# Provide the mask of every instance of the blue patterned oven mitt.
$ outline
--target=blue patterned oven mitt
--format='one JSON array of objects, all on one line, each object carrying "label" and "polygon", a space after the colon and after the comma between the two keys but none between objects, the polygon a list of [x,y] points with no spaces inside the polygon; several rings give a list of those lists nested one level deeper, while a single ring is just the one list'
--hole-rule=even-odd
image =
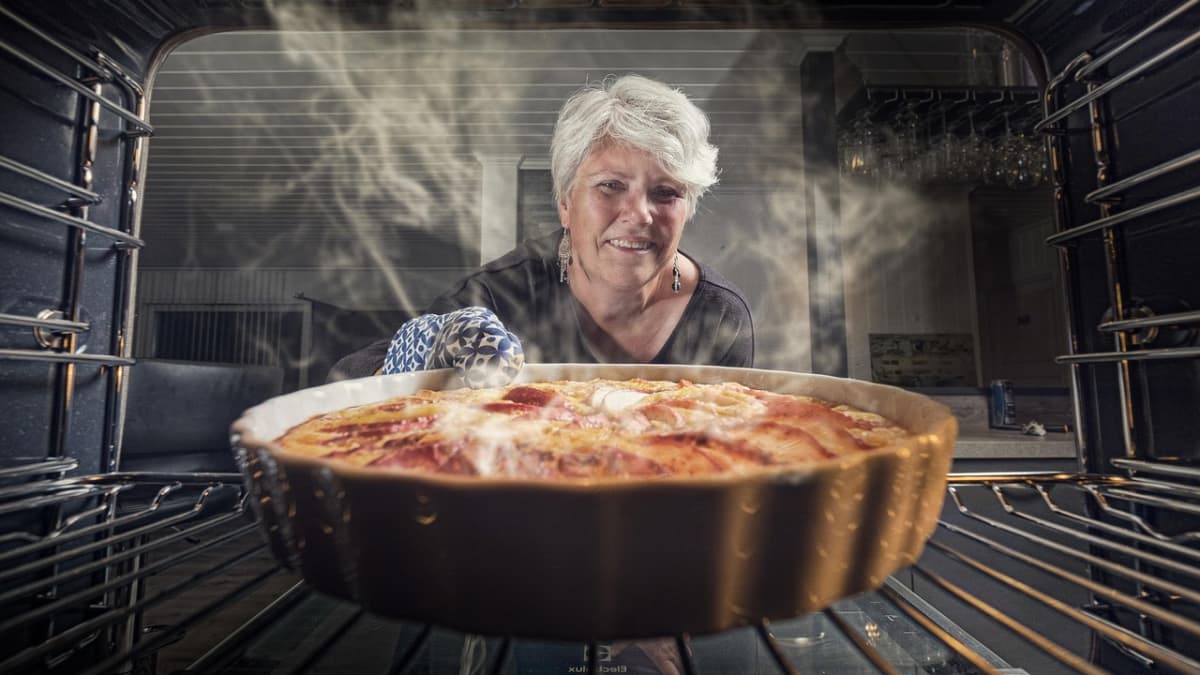
[{"label": "blue patterned oven mitt", "polygon": [[453,367],[470,388],[507,385],[516,377],[524,363],[524,355],[519,339],[507,329],[491,310],[481,307],[469,307],[445,314],[432,314],[419,316],[405,323],[393,337],[385,358],[382,373],[387,374]]}]

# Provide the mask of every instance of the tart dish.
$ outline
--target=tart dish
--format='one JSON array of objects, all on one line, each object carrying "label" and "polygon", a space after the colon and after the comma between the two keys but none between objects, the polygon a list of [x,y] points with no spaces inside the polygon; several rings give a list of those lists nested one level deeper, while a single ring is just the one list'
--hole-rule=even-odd
[{"label": "tart dish", "polygon": [[[471,633],[550,639],[601,640],[715,632],[759,620],[788,618],[826,607],[840,598],[878,587],[892,573],[914,562],[937,524],[958,426],[947,408],[921,395],[886,386],[823,376],[760,370],[688,366],[527,364],[514,387],[489,393],[466,407],[511,402],[498,424],[528,415],[561,438],[538,444],[524,457],[514,442],[488,459],[462,452],[488,433],[474,421],[464,420],[459,438],[477,441],[423,453],[429,461],[332,446],[331,420],[403,401],[403,411],[422,398],[471,401],[453,371],[432,371],[345,381],[288,394],[248,410],[233,426],[234,447],[243,468],[250,502],[275,555],[320,591],[359,603],[385,616],[435,623]],[[653,435],[655,424],[689,430],[693,404],[656,406],[676,399],[720,403],[731,396],[769,412],[775,395],[792,397],[827,425],[806,435],[830,434],[840,442],[811,444],[790,430],[753,441],[753,454],[721,450],[685,460],[650,452],[651,464],[610,451],[634,447],[618,441],[561,443],[588,426],[578,421],[599,414]],[[737,435],[755,437],[729,419],[704,438],[690,434],[692,447],[736,447]],[[402,446],[418,438],[398,431]],[[555,388],[592,393],[570,397]],[[568,453],[591,458],[563,462]],[[804,415],[784,415],[788,426]],[[695,397],[676,393],[694,386]]]}]

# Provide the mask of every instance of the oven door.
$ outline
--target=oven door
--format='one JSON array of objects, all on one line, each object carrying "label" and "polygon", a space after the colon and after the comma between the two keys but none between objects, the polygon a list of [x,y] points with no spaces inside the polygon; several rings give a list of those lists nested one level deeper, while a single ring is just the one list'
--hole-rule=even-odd
[{"label": "oven door", "polygon": [[[754,8],[665,3],[669,7],[548,7],[549,3],[512,3],[438,15],[465,27],[510,30],[519,14],[547,31],[584,21],[590,27],[677,29],[818,27],[970,22],[1019,36],[1047,72],[1038,124],[1049,149],[1058,230],[1047,241],[1059,257],[1070,335],[1059,361],[1070,375],[1078,462],[1049,471],[1023,472],[1004,465],[952,475],[943,519],[923,559],[870,593],[843,600],[820,614],[708,636],[677,635],[625,655],[642,666],[664,657],[682,672],[785,672],[875,668],[883,672],[1003,672],[1012,667],[1034,672],[1200,672],[1197,432],[1197,296],[1195,207],[1200,164],[1195,1],[1156,3],[912,3],[898,10],[859,3],[754,3]],[[150,74],[185,35],[241,27],[271,28],[274,20],[262,2],[114,2],[98,7],[19,1],[0,6],[0,111],[4,120],[0,160],[0,382],[5,414],[0,434],[0,672],[327,671],[353,664],[364,673],[431,663],[443,668],[615,672],[620,645],[550,644],[506,636],[464,636],[445,629],[387,621],[313,592],[273,558],[251,514],[240,476],[219,466],[190,465],[187,472],[121,471],[128,400],[135,394],[135,295],[144,243],[141,227]],[[836,165],[837,119],[809,120],[810,143],[792,159]],[[337,20],[377,27],[392,15],[384,2],[347,5]],[[837,282],[813,297],[825,325],[839,326]],[[267,95],[281,83],[267,78],[230,96]],[[854,331],[835,331],[830,363],[837,364]],[[838,74],[828,67],[820,85],[836,93]],[[433,288],[446,281],[426,270],[414,277]],[[781,83],[781,92],[795,94],[803,73]],[[683,57],[680,72],[701,68]]]}]

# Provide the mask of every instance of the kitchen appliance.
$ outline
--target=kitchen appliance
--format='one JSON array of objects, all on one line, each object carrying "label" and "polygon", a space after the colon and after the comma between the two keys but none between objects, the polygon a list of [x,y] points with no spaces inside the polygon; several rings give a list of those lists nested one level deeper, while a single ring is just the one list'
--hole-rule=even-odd
[{"label": "kitchen appliance", "polygon": [[[1012,36],[1044,76],[1042,131],[1050,154],[1058,232],[1046,242],[1059,251],[1069,314],[1069,342],[1058,361],[1070,371],[1078,461],[1076,470],[1032,473],[1007,470],[952,475],[948,510],[924,557],[874,594],[856,598],[797,624],[754,625],[754,652],[784,672],[845,658],[889,673],[911,668],[957,672],[997,672],[1008,666],[998,653],[1031,672],[1200,672],[1200,556],[1197,541],[1200,372],[1194,326],[1200,321],[1195,204],[1200,191],[1200,95],[1197,91],[1200,2],[855,2],[481,2],[441,10],[468,26],[722,27],[981,26]],[[457,638],[429,627],[395,626],[316,596],[267,559],[237,474],[120,472],[127,376],[138,367],[132,355],[132,307],[142,241],[139,222],[154,70],[172,47],[200,31],[272,26],[272,3],[250,0],[43,2],[15,0],[0,7],[0,110],[4,119],[0,155],[0,389],[5,403],[0,472],[0,671],[110,672],[148,669],[174,645],[202,643],[180,666],[203,672],[225,667],[300,670],[351,656],[365,645],[397,641],[395,668],[454,643],[453,658],[486,653],[485,665],[501,673],[522,651],[521,640]],[[726,637],[680,635],[673,640],[686,671],[705,672],[704,647]],[[348,26],[372,26],[385,2],[332,3]],[[604,669],[602,648],[588,649],[584,669]]]}]

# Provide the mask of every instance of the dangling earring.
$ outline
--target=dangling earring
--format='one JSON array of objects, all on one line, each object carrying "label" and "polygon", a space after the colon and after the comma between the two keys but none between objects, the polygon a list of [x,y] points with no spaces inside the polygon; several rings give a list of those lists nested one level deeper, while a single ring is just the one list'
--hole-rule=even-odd
[{"label": "dangling earring", "polygon": [[572,261],[570,233],[569,229],[563,228],[563,234],[558,249],[558,263],[560,271],[560,283],[566,283],[568,278],[568,269]]},{"label": "dangling earring", "polygon": [[673,267],[673,275],[672,288],[674,293],[677,294],[681,291],[681,276],[678,264],[679,255],[676,252]]}]

